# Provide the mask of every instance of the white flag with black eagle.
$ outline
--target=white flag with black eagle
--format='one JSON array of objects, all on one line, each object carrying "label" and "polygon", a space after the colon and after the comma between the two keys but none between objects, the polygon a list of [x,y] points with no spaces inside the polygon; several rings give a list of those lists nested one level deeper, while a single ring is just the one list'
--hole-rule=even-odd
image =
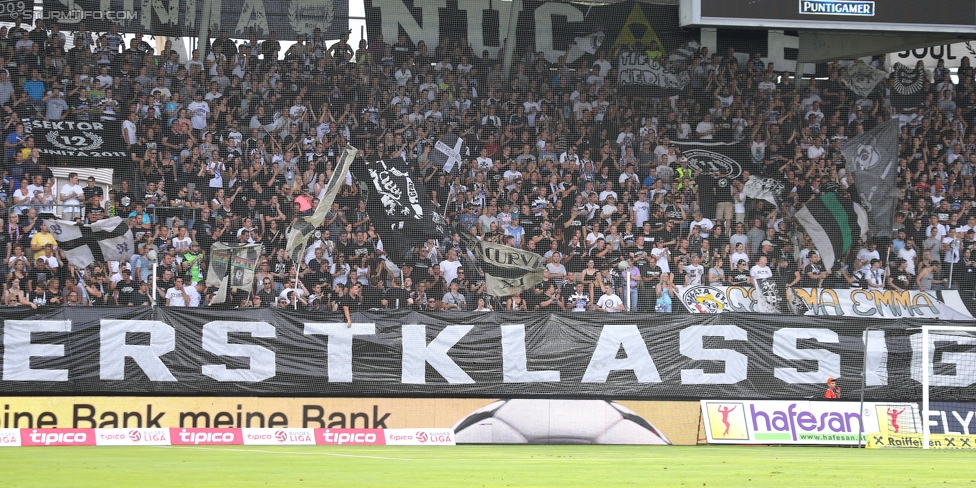
[{"label": "white flag with black eagle", "polygon": [[78,268],[84,268],[95,262],[120,261],[127,261],[132,255],[134,251],[134,241],[132,232],[121,217],[106,218],[91,224],[80,225],[75,222],[62,220],[45,220],[46,225],[59,244],[59,248],[63,251],[69,263]]}]

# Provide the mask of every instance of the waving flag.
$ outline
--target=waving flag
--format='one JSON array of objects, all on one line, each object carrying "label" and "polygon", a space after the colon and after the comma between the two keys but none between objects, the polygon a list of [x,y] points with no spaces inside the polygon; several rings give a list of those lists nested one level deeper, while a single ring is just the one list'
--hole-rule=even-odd
[{"label": "waving flag", "polygon": [[447,236],[447,223],[443,216],[435,211],[422,180],[414,177],[408,165],[401,158],[393,158],[389,160],[383,160],[354,164],[351,169],[366,205],[367,212],[381,238],[385,250],[391,259],[397,262],[402,260],[405,254],[418,244],[432,238],[439,240]]},{"label": "waving flag", "polygon": [[898,198],[897,181],[899,120],[894,118],[869,131],[850,139],[841,151],[847,162],[847,170],[853,177],[857,200],[864,208],[867,214],[870,228],[874,235],[888,237],[892,233],[896,202]]},{"label": "waving flag", "polygon": [[499,244],[481,241],[460,226],[458,230],[466,247],[472,252],[479,266],[485,274],[487,294],[498,297],[512,295],[518,292],[531,288],[545,279],[545,261],[540,255],[530,252]]},{"label": "waving flag", "polygon": [[56,220],[46,220],[45,224],[54,236],[69,262],[76,267],[83,268],[95,262],[118,261],[126,261],[131,257],[134,251],[133,234],[121,217],[112,217],[87,225],[80,225],[72,221]]},{"label": "waving flag", "polygon": [[868,228],[868,218],[863,208],[858,204],[852,201],[839,199],[835,191],[824,191],[816,198],[808,203],[796,213],[796,217],[813,241],[825,265],[832,268],[838,258],[845,256],[852,247],[856,245],[858,238],[865,238]]},{"label": "waving flag", "polygon": [[286,250],[290,253],[297,248],[305,246],[309,238],[314,232],[316,228],[322,224],[344,181],[352,163],[358,153],[358,149],[348,144],[344,149],[328,182],[325,194],[314,211],[313,215],[297,220],[289,232]]},{"label": "waving flag", "polygon": [[237,247],[231,247],[218,242],[211,247],[210,263],[206,279],[206,285],[219,287],[212,304],[225,303],[228,288],[241,288],[251,291],[253,283],[254,272],[261,255],[262,244],[253,244]]}]

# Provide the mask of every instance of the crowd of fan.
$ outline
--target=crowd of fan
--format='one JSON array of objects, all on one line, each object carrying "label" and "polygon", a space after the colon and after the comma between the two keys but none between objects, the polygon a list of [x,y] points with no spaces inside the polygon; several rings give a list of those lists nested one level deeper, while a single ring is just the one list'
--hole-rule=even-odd
[{"label": "crowd of fan", "polygon": [[[841,84],[842,64],[828,65],[828,79],[797,80],[754,55],[738,58],[732,49],[717,55],[701,47],[689,58],[665,56],[656,46],[631,46],[692,77],[685,89],[626,93],[616,85],[616,49],[605,48],[574,63],[550,63],[530,46],[518,49],[510,77],[504,75],[501,60],[471,50],[464,39],[446,38],[433,49],[403,37],[388,45],[380,36],[354,49],[344,39],[329,45],[317,33],[282,52],[275,36],[239,43],[218,32],[207,57],[182,63],[170,46],[157,54],[140,33],[127,45],[116,29],[97,36],[80,25],[67,52],[64,33],[39,21],[32,27],[0,28],[0,103],[5,113],[5,172],[0,201],[9,213],[0,228],[5,305],[131,305],[207,306],[215,289],[204,284],[208,251],[213,243],[261,243],[264,251],[251,289],[231,289],[228,305],[347,312],[373,308],[537,310],[671,311],[678,285],[710,283],[750,286],[756,278],[773,278],[782,285],[934,290],[950,287],[972,289],[976,189],[976,88],[966,59],[954,83],[945,68],[936,68],[912,108],[895,108],[889,103],[890,79],[862,100]],[[390,265],[355,184],[347,180],[298,268],[283,248],[293,219],[311,214],[325,190],[340,151],[350,142],[368,159],[403,158],[424,182],[435,208],[479,237],[542,254],[547,261],[546,282],[510,297],[487,297],[484,278],[456,234],[414,249],[406,260]],[[846,140],[892,117],[901,117],[899,184],[902,192],[894,239],[867,242],[830,271],[806,237],[793,249],[791,214],[828,185],[850,186],[839,153]],[[123,179],[106,196],[91,177],[85,187],[74,174],[61,188],[53,188],[53,175],[21,122],[32,119],[121,121],[118,144],[131,154],[131,163],[116,169]],[[63,218],[89,222],[116,215],[128,218],[138,249],[129,262],[96,263],[86,269],[74,269],[43,222],[58,210]],[[741,140],[764,176],[781,178],[790,194],[778,208],[745,198],[742,189],[746,177],[695,171],[672,140]],[[462,136],[471,153],[449,174],[433,161],[434,143],[449,131]],[[153,280],[149,251],[159,254],[158,276]]]}]

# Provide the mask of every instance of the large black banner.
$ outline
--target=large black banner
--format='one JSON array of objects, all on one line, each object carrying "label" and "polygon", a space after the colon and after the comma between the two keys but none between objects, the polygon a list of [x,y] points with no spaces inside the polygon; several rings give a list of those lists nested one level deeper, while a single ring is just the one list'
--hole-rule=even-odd
[{"label": "large black banner", "polygon": [[[609,314],[594,312],[566,314],[502,314],[393,312],[382,314],[355,314],[351,329],[338,314],[305,314],[269,309],[250,311],[173,308],[64,308],[30,311],[4,311],[1,392],[5,394],[116,394],[312,396],[380,396],[662,398],[757,398],[790,399],[821,397],[827,377],[837,377],[847,395],[856,395],[865,358],[863,337],[868,337],[866,398],[874,400],[918,400],[921,396],[921,332],[917,328],[923,321],[807,317],[801,325],[794,318],[748,314],[676,315]],[[976,337],[932,334],[932,400],[970,401],[976,398]]]},{"label": "large black banner", "polygon": [[[630,1],[605,5],[595,5],[589,2],[554,2],[535,0],[526,0],[518,4],[522,7],[517,20],[516,52],[521,53],[531,44],[551,62],[556,62],[562,54],[567,54],[567,64],[605,44],[610,47],[639,46],[643,49],[654,49],[654,45],[669,52],[698,36],[697,30],[679,28],[677,5],[661,5]],[[433,51],[443,38],[465,39],[475,55],[480,56],[485,49],[497,60],[506,37],[512,10],[512,2],[472,0],[445,0],[441,2],[414,0],[365,0],[367,29],[371,39],[381,33],[386,43],[395,43],[403,32],[414,44],[422,40]]]},{"label": "large black banner", "polygon": [[102,166],[109,166],[129,161],[129,153],[121,143],[121,130],[118,122],[95,121],[87,122],[30,120],[29,125],[36,146],[42,155],[58,165],[90,167],[94,164]]},{"label": "large black banner", "polygon": [[271,32],[275,32],[278,40],[295,40],[298,34],[311,36],[315,28],[321,29],[323,40],[338,39],[342,33],[348,32],[348,0],[288,0],[281,2],[258,0],[217,0],[207,3],[190,0],[65,0],[43,0],[45,18],[60,24],[62,29],[75,30],[78,23],[85,21],[88,28],[97,32],[107,31],[114,20],[119,26],[121,32],[144,32],[148,34],[174,36],[197,36],[203,5],[211,5],[211,24],[217,24],[233,38],[247,38],[252,32],[260,39],[266,38]]}]

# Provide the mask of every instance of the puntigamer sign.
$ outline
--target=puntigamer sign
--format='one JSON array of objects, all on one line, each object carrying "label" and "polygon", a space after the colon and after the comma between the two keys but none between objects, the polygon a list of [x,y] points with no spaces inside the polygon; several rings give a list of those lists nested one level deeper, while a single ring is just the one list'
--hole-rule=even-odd
[{"label": "puntigamer sign", "polygon": [[829,15],[868,16],[875,16],[875,1],[835,1],[813,0],[800,0],[799,5],[799,14]]}]

